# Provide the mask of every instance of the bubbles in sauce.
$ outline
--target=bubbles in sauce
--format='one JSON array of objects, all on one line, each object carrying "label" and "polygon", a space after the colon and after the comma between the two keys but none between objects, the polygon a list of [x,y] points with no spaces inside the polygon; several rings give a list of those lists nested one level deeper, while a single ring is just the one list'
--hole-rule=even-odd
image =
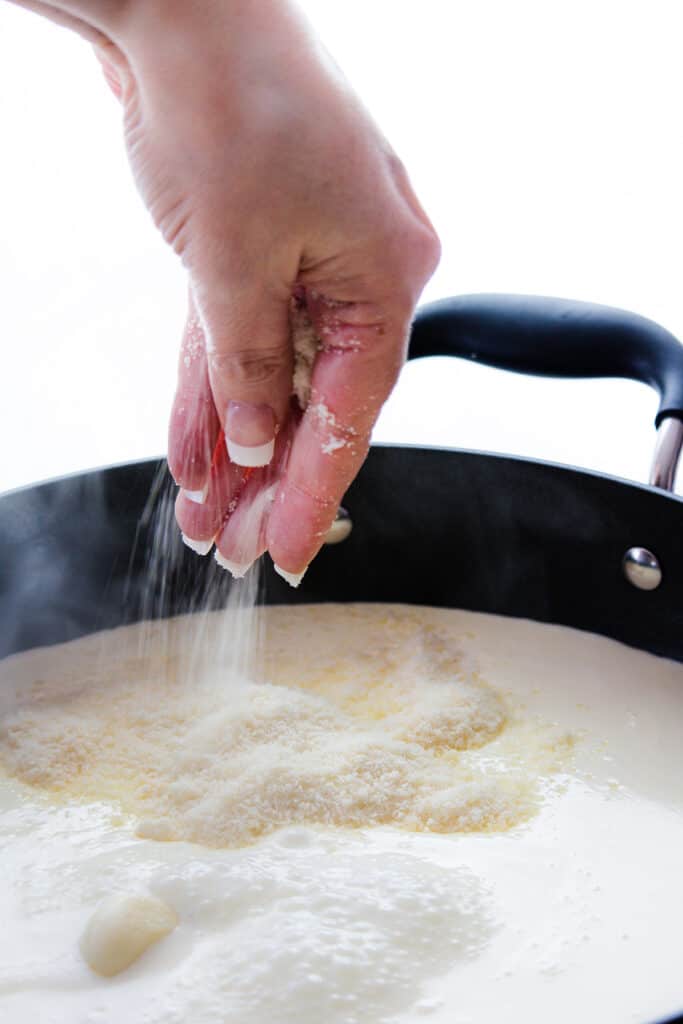
[{"label": "bubbles in sauce", "polygon": [[[6,880],[0,892],[0,1008],[14,1024],[39,1020],[93,1024],[123,1019],[129,1024],[319,1023],[474,1024],[501,1016],[537,1022],[654,1020],[683,1008],[678,936],[681,896],[678,855],[683,845],[683,756],[679,740],[683,709],[683,667],[590,635],[525,622],[437,609],[319,609],[293,609],[302,619],[272,618],[264,673],[271,688],[286,687],[296,663],[298,692],[321,700],[360,730],[385,726],[395,736],[430,717],[409,684],[411,676],[454,656],[449,673],[487,699],[491,725],[472,742],[420,747],[448,760],[458,782],[468,774],[500,784],[508,774],[528,784],[532,805],[508,827],[450,833],[387,824],[349,828],[296,820],[229,848],[142,838],[128,780],[99,793],[86,773],[58,794],[10,777],[0,780],[0,832]],[[149,947],[114,980],[97,978],[82,961],[78,939],[101,901],[141,890],[171,909],[178,926]],[[92,671],[107,672],[106,644],[120,655],[135,628],[8,660],[0,666],[5,723],[36,678],[54,677],[80,653]],[[392,638],[375,646],[375,694],[342,669],[342,652],[362,652],[372,616],[375,635],[382,617]],[[216,681],[196,680],[197,708]],[[174,624],[180,651],[194,624]],[[421,649],[404,658],[416,629],[423,638]],[[177,653],[165,630],[164,651],[171,665]],[[209,642],[221,616],[204,625]],[[82,700],[74,674],[70,700]]]}]

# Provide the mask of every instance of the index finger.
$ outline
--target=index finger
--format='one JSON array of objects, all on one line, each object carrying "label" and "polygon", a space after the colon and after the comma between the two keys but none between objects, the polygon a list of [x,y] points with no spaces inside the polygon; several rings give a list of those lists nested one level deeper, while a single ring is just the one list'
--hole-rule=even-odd
[{"label": "index finger", "polygon": [[404,360],[412,308],[395,315],[393,320],[379,316],[360,323],[349,322],[350,310],[339,310],[335,317],[325,316],[313,307],[312,320],[323,343],[313,369],[310,401],[294,437],[288,464],[269,518],[266,542],[276,566],[287,573],[295,584],[319,549],[335,517],[341,497],[359,470],[368,452],[371,432],[380,410],[394,385]]}]

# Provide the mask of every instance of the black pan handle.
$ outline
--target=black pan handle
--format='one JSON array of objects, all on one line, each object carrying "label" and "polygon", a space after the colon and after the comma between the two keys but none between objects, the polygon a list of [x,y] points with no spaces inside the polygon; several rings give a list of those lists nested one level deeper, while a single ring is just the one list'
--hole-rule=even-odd
[{"label": "black pan handle", "polygon": [[641,381],[653,387],[661,396],[656,420],[657,427],[668,417],[683,419],[683,346],[672,334],[656,323],[633,313],[605,306],[557,298],[498,294],[476,294],[445,299],[423,306],[416,315],[410,341],[409,358],[442,355],[455,356],[522,373],[566,377],[622,377]]}]

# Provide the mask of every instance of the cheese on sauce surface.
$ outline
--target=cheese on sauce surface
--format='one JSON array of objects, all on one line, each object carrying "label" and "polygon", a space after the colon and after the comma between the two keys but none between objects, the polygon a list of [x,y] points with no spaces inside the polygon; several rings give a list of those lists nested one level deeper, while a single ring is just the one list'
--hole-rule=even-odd
[{"label": "cheese on sauce surface", "polygon": [[651,1021],[683,1009],[683,972],[677,935],[683,901],[679,862],[683,843],[683,666],[575,630],[452,610],[374,605],[321,605],[262,609],[263,654],[250,680],[234,677],[224,641],[229,611],[130,627],[6,659],[0,666],[0,828],[5,879],[0,891],[0,1019],[81,1024],[126,1020],[128,1024],[319,1024],[488,1022],[493,1019]]}]

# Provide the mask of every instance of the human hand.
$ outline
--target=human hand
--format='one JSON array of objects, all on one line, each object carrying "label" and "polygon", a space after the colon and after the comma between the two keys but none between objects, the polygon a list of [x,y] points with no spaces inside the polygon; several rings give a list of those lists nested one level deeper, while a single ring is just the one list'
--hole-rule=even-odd
[{"label": "human hand", "polygon": [[[101,34],[95,41],[109,81],[123,104],[126,143],[136,182],[157,226],[188,268],[191,297],[169,434],[169,465],[180,490],[175,513],[183,532],[200,550],[214,539],[220,556],[238,574],[267,548],[285,575],[300,576],[315,555],[335,515],[341,497],[366,457],[372,427],[403,363],[410,322],[419,294],[438,261],[439,243],[397,159],[293,7],[278,0],[208,0],[200,5],[174,0],[99,5],[87,1],[57,5],[81,16]],[[306,409],[292,401],[293,347],[291,320],[293,305],[297,318],[309,318],[319,342]]]}]

